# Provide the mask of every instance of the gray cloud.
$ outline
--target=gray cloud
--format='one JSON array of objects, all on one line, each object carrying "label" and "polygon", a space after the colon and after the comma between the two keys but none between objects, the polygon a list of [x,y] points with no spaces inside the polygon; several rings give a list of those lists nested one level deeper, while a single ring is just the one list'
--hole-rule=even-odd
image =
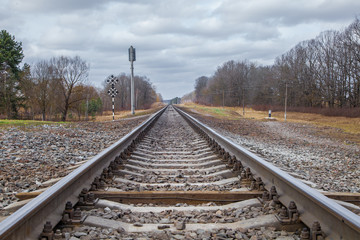
[{"label": "gray cloud", "polygon": [[360,8],[360,2],[349,0],[340,1],[332,0],[316,0],[310,1],[304,0],[294,1],[280,0],[266,1],[262,0],[244,1],[239,1],[225,0],[221,5],[214,13],[219,17],[223,17],[226,21],[233,22],[251,22],[256,23],[263,22],[267,22],[275,24],[290,25],[295,25],[306,22],[321,21],[325,21],[334,22],[343,20],[348,21],[349,17],[353,18],[359,12],[355,12]]},{"label": "gray cloud", "polygon": [[17,11],[23,13],[31,13],[29,14],[38,13],[45,14],[62,13],[66,13],[81,10],[88,9],[92,9],[103,5],[104,3],[103,1],[95,0],[63,0],[59,1],[55,0],[34,0],[30,1],[26,0],[10,0],[8,6],[11,11]]},{"label": "gray cloud", "polygon": [[315,0],[311,1],[259,0],[248,1],[228,0],[200,0],[196,1],[186,0],[171,1],[161,0],[144,1],[140,0],[114,0],[110,1],[88,0],[75,1],[71,0],[58,1],[52,0],[3,0],[0,10],[0,25],[14,35],[18,41],[22,41],[25,55],[24,61],[33,63],[38,60],[60,55],[78,55],[89,62],[91,67],[90,81],[98,87],[109,74],[130,73],[127,50],[131,44],[137,49],[137,60],[135,64],[135,74],[148,76],[162,95],[166,98],[181,96],[193,89],[195,79],[202,75],[210,76],[220,64],[226,61],[247,59],[262,64],[271,64],[274,58],[280,55],[301,41],[314,37],[322,31],[330,29],[342,29],[353,21],[360,8],[360,2],[353,0]]}]

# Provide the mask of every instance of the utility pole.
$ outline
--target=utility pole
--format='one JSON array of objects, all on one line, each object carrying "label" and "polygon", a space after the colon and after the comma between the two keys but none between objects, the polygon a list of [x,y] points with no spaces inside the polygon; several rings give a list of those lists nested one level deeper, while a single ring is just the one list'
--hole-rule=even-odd
[{"label": "utility pole", "polygon": [[133,65],[133,61],[136,61],[136,55],[135,48],[132,47],[134,46],[130,46],[129,50],[128,48],[129,56],[129,60],[131,63],[131,112],[133,116],[135,114],[135,110],[134,93],[134,75],[133,71],[134,69]]},{"label": "utility pole", "polygon": [[286,82],[285,97],[285,108],[284,119],[286,122],[287,118],[287,80]]}]

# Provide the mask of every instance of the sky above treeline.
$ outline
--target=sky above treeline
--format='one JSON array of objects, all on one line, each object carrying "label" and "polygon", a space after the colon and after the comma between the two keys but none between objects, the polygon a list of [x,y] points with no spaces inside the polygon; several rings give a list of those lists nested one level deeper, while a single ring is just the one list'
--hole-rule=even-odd
[{"label": "sky above treeline", "polygon": [[33,64],[40,60],[58,56],[79,56],[90,64],[89,82],[96,87],[101,87],[106,77],[112,74],[130,73],[130,64],[128,60],[128,49],[132,44],[136,49],[136,61],[133,66],[135,75],[147,76],[164,99],[179,97],[194,90],[195,79],[201,76],[211,76],[218,66],[229,60],[248,60],[263,65],[273,64],[274,59],[292,48],[299,42],[316,37],[320,32],[328,30],[344,30],[360,13],[360,0],[354,0],[250,0],[107,0],[0,0],[0,29],[5,29],[22,43],[25,56],[23,62]]}]

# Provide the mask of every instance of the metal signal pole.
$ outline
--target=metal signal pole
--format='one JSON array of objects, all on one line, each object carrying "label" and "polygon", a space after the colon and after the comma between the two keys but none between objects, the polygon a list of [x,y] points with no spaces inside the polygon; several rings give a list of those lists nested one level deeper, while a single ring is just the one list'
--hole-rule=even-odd
[{"label": "metal signal pole", "polygon": [[133,116],[135,113],[135,109],[134,92],[134,75],[133,70],[134,72],[133,62],[136,61],[136,55],[135,48],[132,47],[134,46],[130,46],[129,50],[129,60],[131,63],[131,112]]}]

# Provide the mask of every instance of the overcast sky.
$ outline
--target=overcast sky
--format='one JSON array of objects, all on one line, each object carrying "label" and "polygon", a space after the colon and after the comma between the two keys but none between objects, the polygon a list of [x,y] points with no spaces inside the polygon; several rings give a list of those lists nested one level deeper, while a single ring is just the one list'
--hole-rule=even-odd
[{"label": "overcast sky", "polygon": [[39,60],[63,55],[70,56],[78,55],[90,64],[90,83],[99,87],[109,74],[130,73],[130,65],[128,59],[128,49],[132,44],[136,49],[137,57],[134,67],[135,75],[147,76],[165,99],[181,96],[194,90],[194,80],[202,75],[211,76],[219,65],[229,60],[249,60],[263,65],[272,64],[275,58],[289,50],[299,42],[316,37],[321,32],[327,30],[342,30],[360,14],[360,0],[179,0],[116,0],[112,1],[100,0],[0,0],[0,29],[5,29],[23,44],[25,57],[23,62],[32,64]]}]

